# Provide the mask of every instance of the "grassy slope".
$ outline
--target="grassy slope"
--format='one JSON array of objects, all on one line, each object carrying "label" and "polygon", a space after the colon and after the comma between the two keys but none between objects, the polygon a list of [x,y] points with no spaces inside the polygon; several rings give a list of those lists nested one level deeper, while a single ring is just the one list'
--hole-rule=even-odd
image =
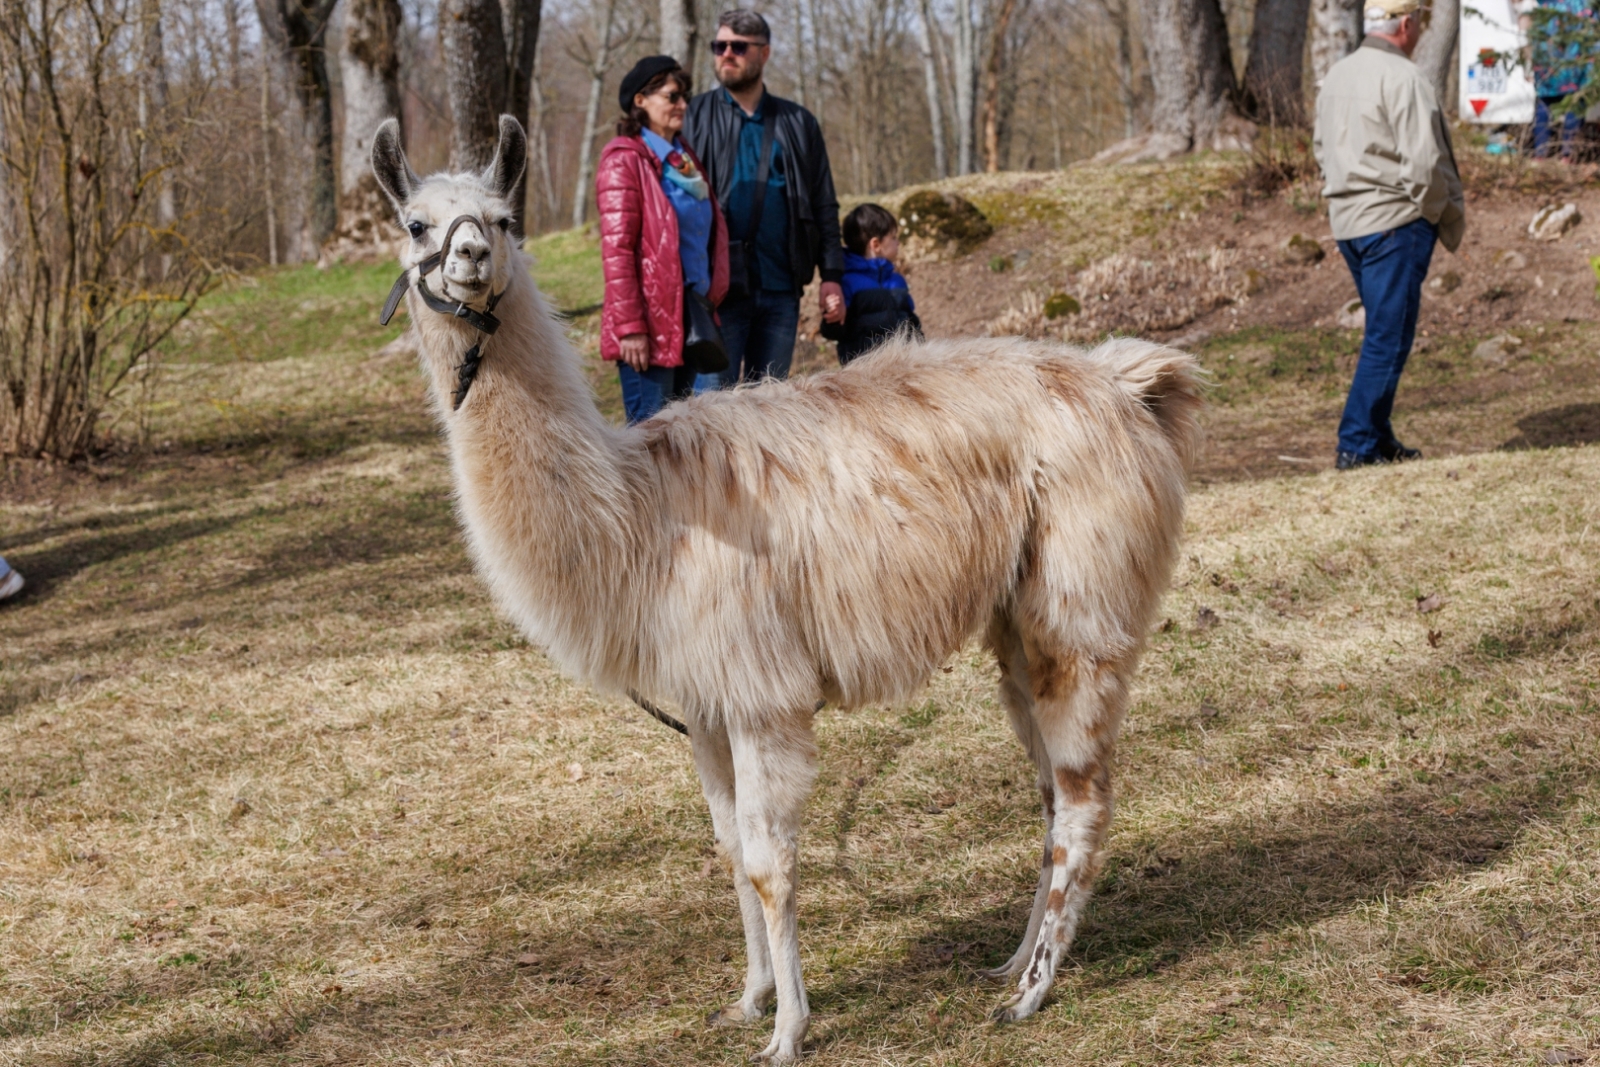
[{"label": "grassy slope", "polygon": [[[409,360],[372,355],[389,336],[369,322],[391,271],[274,274],[213,303],[167,366],[168,403],[149,431],[172,449],[101,475],[105,483],[0,507],[0,549],[34,580],[34,592],[0,613],[0,726],[10,758],[0,767],[0,1063],[734,1063],[764,1043],[756,1032],[705,1032],[698,1017],[733,991],[741,965],[737,914],[682,741],[636,712],[566,683],[494,613],[464,561],[444,467]],[[829,1063],[1539,1063],[1550,1049],[1586,1049],[1600,1040],[1600,801],[1596,782],[1600,448],[1489,454],[1385,470],[1205,487],[1193,499],[1185,561],[1145,665],[1122,751],[1111,858],[1054,1004],[1034,1023],[996,1031],[982,1021],[1001,994],[971,974],[1006,957],[1024,925],[1038,843],[1035,791],[992,697],[993,671],[976,652],[957,657],[914,706],[821,716],[822,773],[804,832],[801,913],[818,1053]],[[1244,413],[1328,392],[1338,372],[1313,348],[1287,373],[1216,350],[1218,411]],[[554,248],[540,258],[559,303],[580,307],[590,281]],[[1431,592],[1448,602],[1420,616],[1414,598]]]}]

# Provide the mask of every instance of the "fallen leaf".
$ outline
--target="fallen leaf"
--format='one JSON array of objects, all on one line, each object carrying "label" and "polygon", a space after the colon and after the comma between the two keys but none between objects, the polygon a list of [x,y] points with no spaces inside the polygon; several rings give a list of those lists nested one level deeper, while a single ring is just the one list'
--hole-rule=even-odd
[{"label": "fallen leaf", "polygon": [[1220,713],[1219,709],[1208,703],[1202,703],[1199,710],[1199,714],[1204,718],[1216,718]]},{"label": "fallen leaf", "polygon": [[1437,593],[1433,593],[1416,599],[1416,608],[1419,613],[1430,613],[1438,610],[1447,604],[1447,600]]},{"label": "fallen leaf", "polygon": [[585,775],[584,767],[579,763],[575,762],[567,765],[567,772],[570,781],[575,782],[582,780]]},{"label": "fallen leaf", "polygon": [[338,984],[330,984],[330,985],[323,987],[321,991],[324,995],[333,995],[342,992],[342,986]]},{"label": "fallen leaf", "polygon": [[236,798],[227,819],[231,822],[235,822],[249,814],[252,810],[248,802],[242,798]]},{"label": "fallen leaf", "polygon": [[337,846],[333,846],[322,850],[321,855],[325,857],[334,858],[344,857],[348,854],[341,848]]},{"label": "fallen leaf", "polygon": [[1220,618],[1216,612],[1208,606],[1202,606],[1197,613],[1194,626],[1195,631],[1207,630],[1215,626],[1220,622]]},{"label": "fallen leaf", "polygon": [[515,966],[521,968],[536,967],[540,962],[540,958],[536,955],[532,953],[522,953],[517,956],[515,960]]},{"label": "fallen leaf", "polygon": [[1543,1058],[1544,1063],[1553,1065],[1582,1063],[1586,1061],[1588,1057],[1586,1053],[1567,1049],[1550,1049],[1545,1052]]},{"label": "fallen leaf", "polygon": [[431,921],[425,917],[420,919],[414,924],[416,929],[423,930],[431,929]]},{"label": "fallen leaf", "polygon": [[1427,640],[1430,647],[1438,648],[1442,639],[1442,631],[1430,630],[1427,631]]},{"label": "fallen leaf", "polygon": [[1177,629],[1177,624],[1172,618],[1168,617],[1163,622],[1159,628],[1159,632],[1166,633]]}]

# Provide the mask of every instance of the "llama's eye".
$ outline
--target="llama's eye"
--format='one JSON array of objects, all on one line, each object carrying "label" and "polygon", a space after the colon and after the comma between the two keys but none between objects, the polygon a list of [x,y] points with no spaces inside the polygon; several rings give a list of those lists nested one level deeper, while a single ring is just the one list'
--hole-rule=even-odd
[{"label": "llama's eye", "polygon": [[413,239],[420,239],[425,232],[429,229],[428,225],[420,221],[412,221],[407,224],[408,231]]},{"label": "llama's eye", "polygon": [[510,220],[509,218],[501,218],[496,225],[503,231],[509,231]]}]

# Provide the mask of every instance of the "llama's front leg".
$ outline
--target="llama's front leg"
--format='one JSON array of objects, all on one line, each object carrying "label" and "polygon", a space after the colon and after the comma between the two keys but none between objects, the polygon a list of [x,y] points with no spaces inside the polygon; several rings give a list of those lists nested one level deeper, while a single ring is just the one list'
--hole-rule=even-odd
[{"label": "llama's front leg", "polygon": [[815,776],[816,757],[809,708],[794,718],[730,730],[736,785],[737,818],[746,871],[761,903],[776,984],[777,1010],[772,1040],[758,1057],[777,1065],[795,1063],[809,1024],[809,1009],[802,976],[797,930],[796,883],[800,818]]},{"label": "llama's front leg", "polygon": [[1103,861],[1102,843],[1112,815],[1111,754],[1128,690],[1118,666],[1071,657],[1029,656],[1036,722],[1049,760],[1054,811],[1048,834],[1050,876],[1044,911],[1032,950],[1021,973],[1015,995],[996,1013],[1000,1021],[1015,1021],[1035,1014],[1052,986],[1060,960],[1070,946]]},{"label": "llama's front leg", "polygon": [[719,725],[707,728],[690,719],[689,730],[694,758],[712,818],[715,838],[731,866],[744,928],[747,964],[743,994],[739,1000],[712,1012],[705,1021],[712,1027],[734,1026],[760,1020],[771,1001],[775,988],[766,924],[761,902],[746,872],[737,819],[734,768],[727,732]]}]

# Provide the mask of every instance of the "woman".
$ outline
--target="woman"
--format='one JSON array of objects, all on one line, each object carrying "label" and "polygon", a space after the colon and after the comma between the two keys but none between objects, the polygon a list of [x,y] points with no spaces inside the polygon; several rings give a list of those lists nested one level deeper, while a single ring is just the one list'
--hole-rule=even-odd
[{"label": "woman", "polygon": [[688,395],[696,383],[693,370],[684,366],[684,286],[690,285],[716,306],[728,289],[727,229],[698,159],[680,140],[691,80],[671,56],[651,56],[640,61],[623,79],[618,99],[624,114],[617,124],[618,136],[603,149],[597,173],[597,196],[605,286],[601,331],[601,357],[617,362],[628,423],[633,424],[656,414],[669,400]]}]

